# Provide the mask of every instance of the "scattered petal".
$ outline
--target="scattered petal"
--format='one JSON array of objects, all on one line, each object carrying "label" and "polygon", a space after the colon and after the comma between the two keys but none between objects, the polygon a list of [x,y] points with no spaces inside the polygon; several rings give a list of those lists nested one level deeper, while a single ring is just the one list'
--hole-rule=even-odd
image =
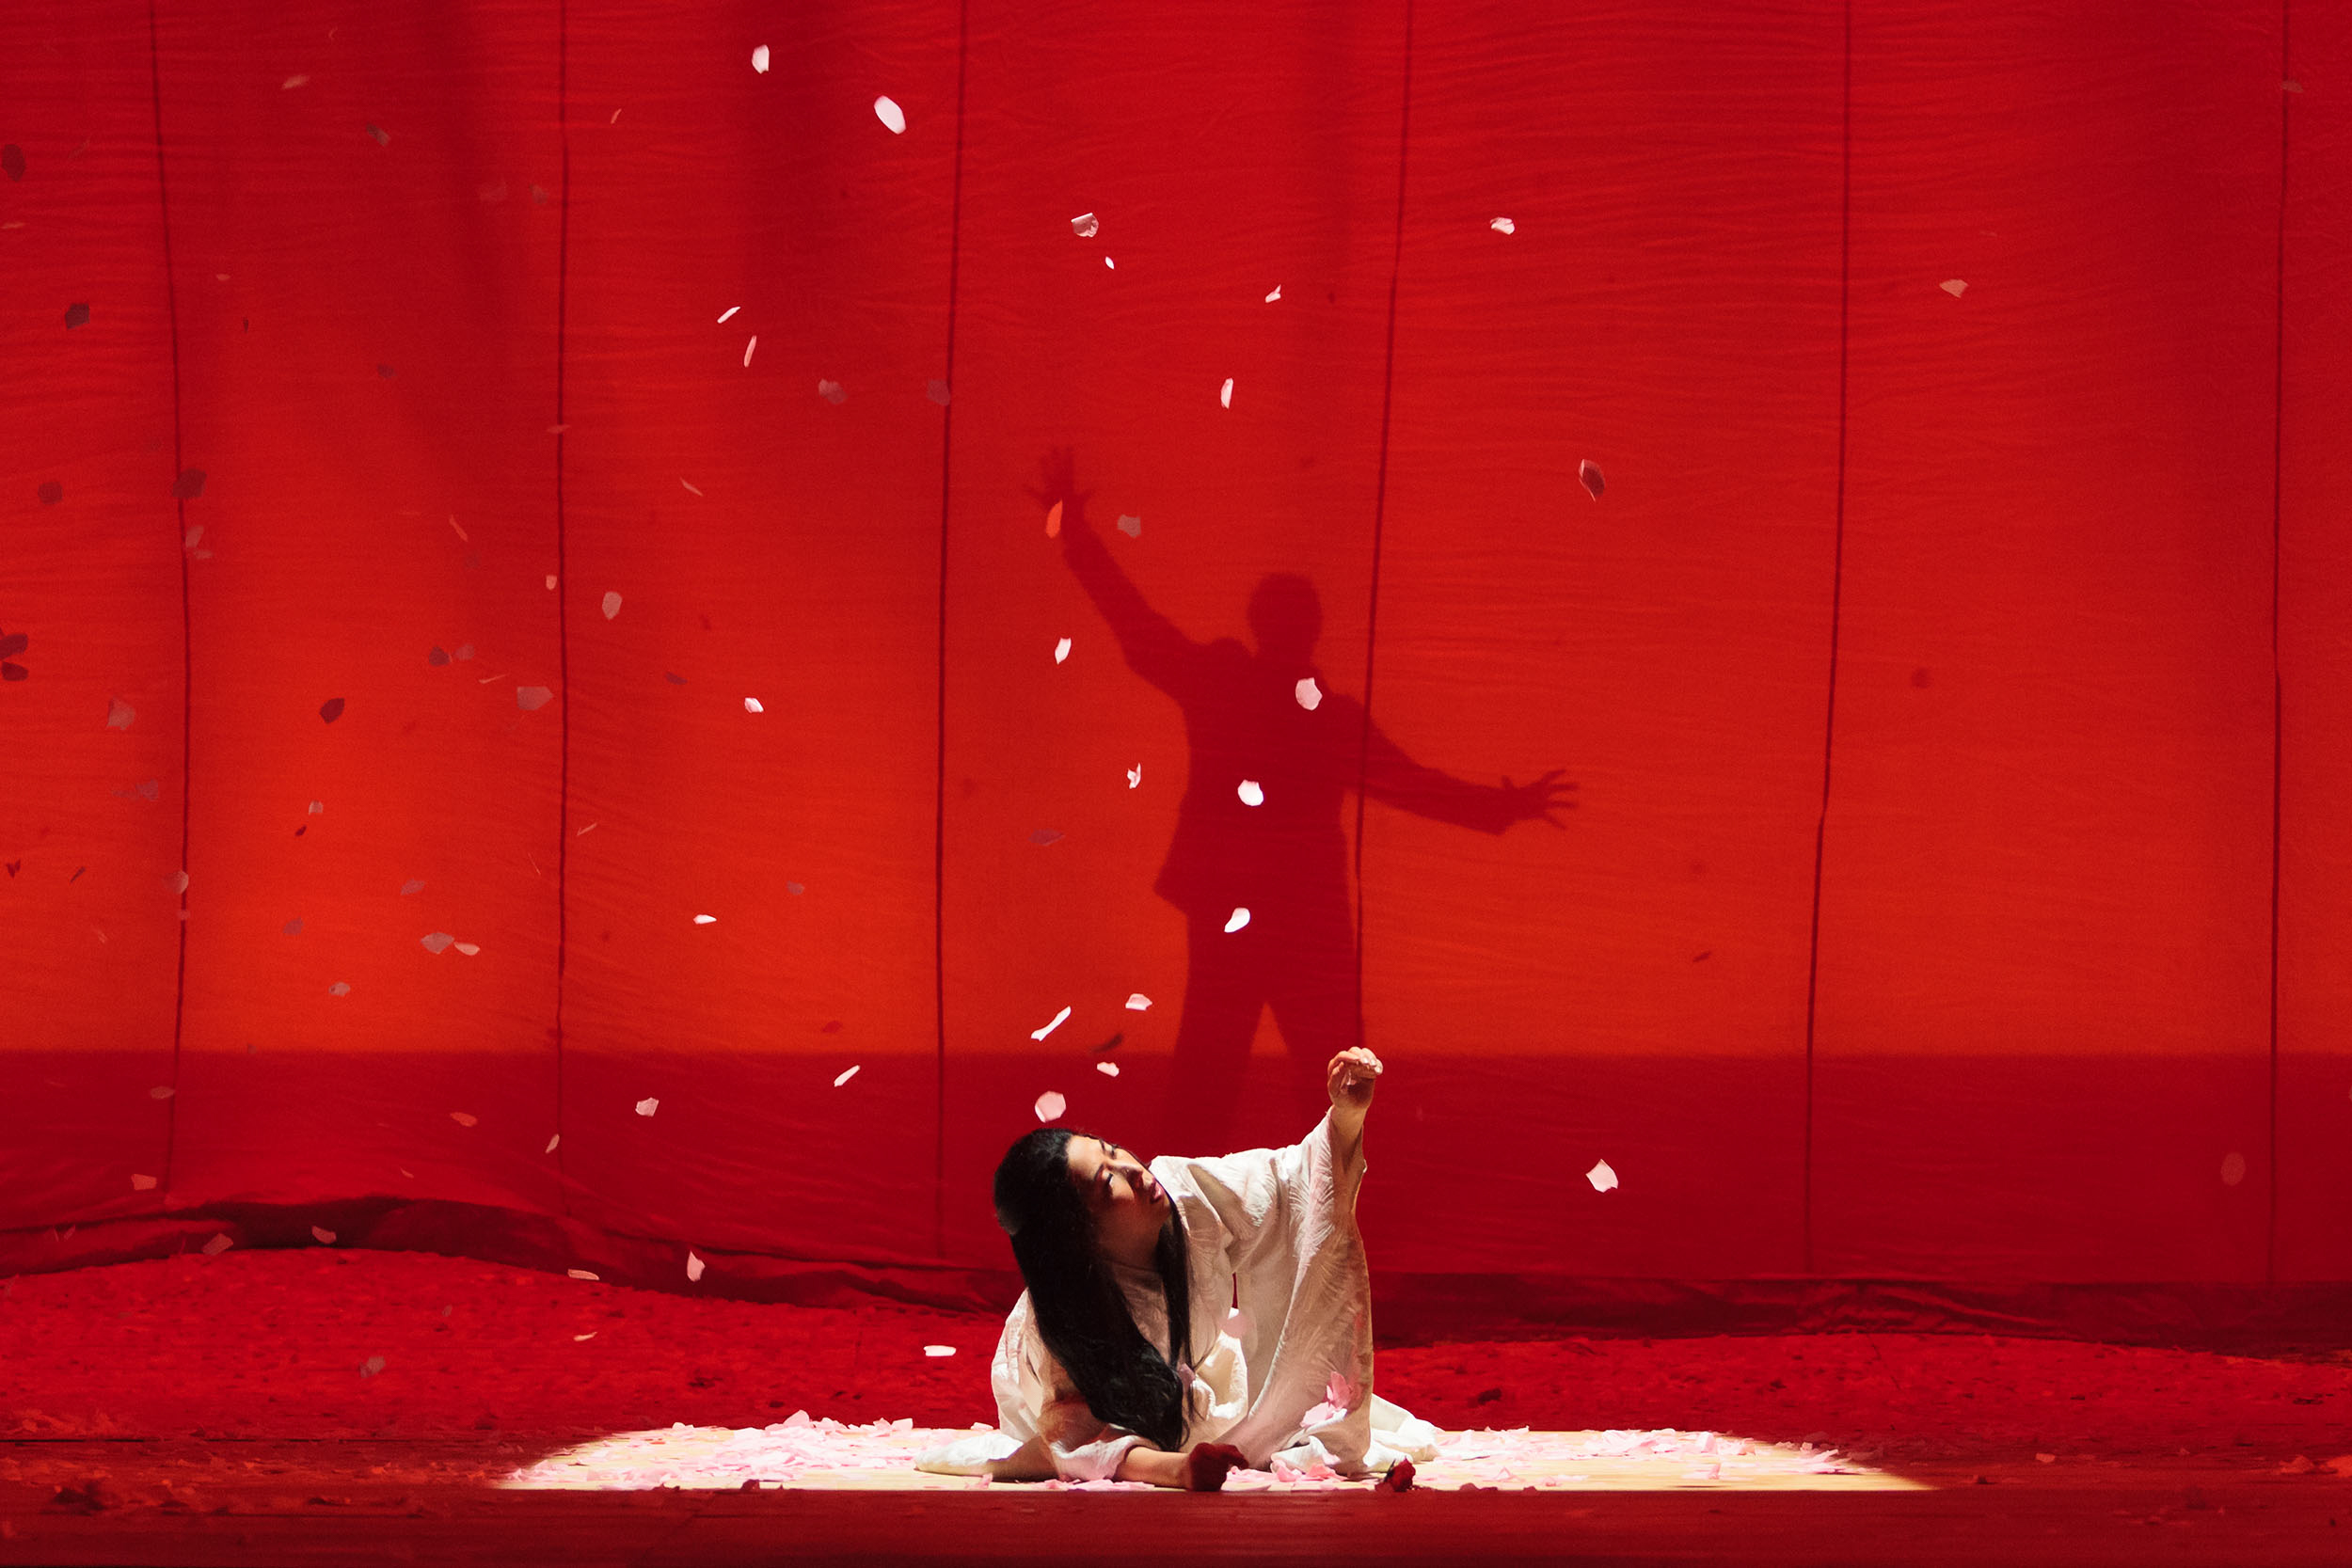
[{"label": "scattered petal", "polygon": [[330,1245],[334,1243],[337,1238],[337,1232],[315,1225],[310,1227],[310,1233],[319,1243]]},{"label": "scattered petal", "polygon": [[364,124],[363,129],[370,137],[375,140],[380,147],[388,147],[390,138],[388,132],[372,122]]},{"label": "scattered petal", "polygon": [[1041,847],[1048,846],[1061,839],[1064,835],[1058,831],[1043,828],[1033,831],[1028,841],[1034,846]]},{"label": "scattered petal", "polygon": [[151,1099],[158,1101],[167,1101],[172,1099],[177,1091],[172,1085],[158,1085],[151,1088],[150,1093]]},{"label": "scattered petal", "polygon": [[1514,233],[1516,226],[1513,220],[1506,216],[1498,216],[1490,221],[1490,230],[1507,235]]},{"label": "scattered petal", "polygon": [[225,1233],[216,1233],[204,1243],[201,1250],[206,1256],[216,1256],[234,1245],[233,1239]]},{"label": "scattered petal", "polygon": [[400,892],[401,895],[410,895],[422,890],[425,884],[421,879],[412,879],[403,883]]},{"label": "scattered petal", "polygon": [[1265,296],[1265,303],[1277,303],[1281,298],[1281,287],[1279,285]]},{"label": "scattered petal", "polygon": [[[469,643],[463,643],[455,650],[454,658],[459,661],[470,661],[475,656],[475,651],[473,645]],[[548,586],[553,587],[552,578]]]},{"label": "scattered petal", "polygon": [[1957,299],[1963,293],[1968,285],[1963,279],[1952,278],[1943,282],[1939,287]]},{"label": "scattered petal", "polygon": [[1065,1005],[1046,1025],[1031,1032],[1030,1037],[1036,1041],[1042,1041],[1072,1016],[1073,1008]]},{"label": "scattered petal", "polygon": [[771,52],[769,46],[763,44],[755,47],[752,52],[751,60],[754,71],[758,73],[765,73],[770,70]]},{"label": "scattered petal", "polygon": [[451,1118],[462,1127],[471,1128],[478,1124],[478,1118],[473,1115],[468,1113],[453,1111],[450,1115]]},{"label": "scattered petal", "polygon": [[1141,765],[1137,764],[1127,770],[1126,776],[1128,786],[1132,789],[1139,787],[1142,772]]},{"label": "scattered petal", "polygon": [[190,883],[189,874],[183,869],[173,875],[168,882],[174,895],[185,893]]},{"label": "scattered petal", "polygon": [[1580,463],[1579,478],[1594,499],[1599,500],[1605,487],[1605,482],[1601,469],[1589,459]]},{"label": "scattered petal", "polygon": [[750,337],[743,354],[742,366],[747,369],[752,360],[758,340],[757,334],[754,334]]},{"label": "scattered petal", "polygon": [[1090,212],[1079,215],[1071,220],[1073,231],[1078,238],[1092,238],[1098,234],[1100,226],[1098,217]]},{"label": "scattered petal", "polygon": [[299,935],[304,928],[304,923],[299,917],[288,921],[281,927],[281,934],[289,936]]},{"label": "scattered petal", "polygon": [[1073,645],[1072,639],[1065,637],[1058,640],[1055,651],[1054,658],[1057,665],[1063,663],[1069,656]]},{"label": "scattered petal", "polygon": [[566,1271],[568,1277],[578,1280],[596,1281],[600,1278],[596,1274],[591,1271],[578,1268],[571,1268]]},{"label": "scattered petal", "polygon": [[516,697],[518,707],[523,711],[535,711],[551,702],[553,693],[550,689],[542,686],[517,687]]},{"label": "scattered petal", "polygon": [[833,1085],[837,1088],[845,1085],[860,1069],[862,1063],[851,1067],[833,1079]]},{"label": "scattered petal", "polygon": [[698,926],[707,925],[715,923],[717,917],[705,913],[693,916],[693,923]]},{"label": "scattered petal", "polygon": [[1119,1076],[1120,1069],[1116,1062],[1105,1060],[1096,1063],[1096,1070],[1105,1075],[1114,1077]]},{"label": "scattered petal", "polygon": [[367,1358],[360,1368],[361,1375],[372,1376],[379,1374],[387,1365],[386,1358],[380,1354],[374,1354]]},{"label": "scattered petal", "polygon": [[1229,377],[1224,381],[1220,392],[1220,406],[1231,409],[1234,382],[1233,378]]},{"label": "scattered petal", "polygon": [[652,1097],[647,1097],[637,1101],[634,1108],[637,1115],[648,1117],[652,1117],[658,1112],[659,1099]]},{"label": "scattered petal", "polygon": [[953,1356],[956,1353],[956,1347],[946,1345],[925,1345],[924,1351],[927,1357],[939,1358]]},{"label": "scattered petal", "polygon": [[1126,1010],[1146,1011],[1153,1005],[1151,999],[1143,993],[1137,992],[1130,995],[1125,1004]]},{"label": "scattered petal", "polygon": [[1242,803],[1247,806],[1255,807],[1263,804],[1264,798],[1263,786],[1256,781],[1246,779],[1238,784],[1237,795]]},{"label": "scattered petal", "polygon": [[906,120],[903,110],[896,102],[887,96],[880,96],[874,102],[874,111],[882,124],[894,134],[903,134],[906,128]]},{"label": "scattered petal", "polygon": [[90,319],[90,307],[86,303],[75,303],[69,306],[64,317],[65,326],[69,329],[77,328]]},{"label": "scattered petal", "polygon": [[1605,1192],[1615,1189],[1619,1184],[1616,1174],[1605,1160],[1600,1160],[1586,1173],[1587,1179],[1597,1192]]},{"label": "scattered petal", "polygon": [[459,952],[462,956],[470,957],[478,956],[481,950],[478,944],[462,942],[453,944],[455,950]]},{"label": "scattered petal", "polygon": [[583,1333],[573,1335],[574,1342],[583,1342],[596,1337],[597,1331],[592,1330]]},{"label": "scattered petal", "polygon": [[552,1134],[543,1149],[543,1153],[551,1153],[555,1151],[560,1142],[560,1133]]},{"label": "scattered petal", "polygon": [[545,587],[552,592],[557,586],[557,578],[555,575],[549,574],[545,577]]},{"label": "scattered petal", "polygon": [[1060,1117],[1068,1107],[1062,1094],[1049,1090],[1040,1096],[1033,1105],[1034,1114],[1041,1123],[1049,1123]]},{"label": "scattered petal", "polygon": [[615,619],[622,604],[622,597],[619,593],[609,591],[602,596],[601,607],[604,617],[608,620]]},{"label": "scattered petal", "polygon": [[1104,256],[1104,262],[1106,269],[1115,270],[1115,261],[1107,256]]},{"label": "scattered petal", "polygon": [[804,884],[794,881],[787,881],[786,886],[788,895],[795,896],[803,895],[805,891]]},{"label": "scattered petal", "polygon": [[318,710],[323,721],[331,724],[342,716],[345,708],[345,700],[340,696],[326,700]]},{"label": "scattered petal", "polygon": [[307,74],[297,73],[286,78],[281,84],[281,90],[289,90],[300,87],[307,85],[310,80]]},{"label": "scattered petal", "polygon": [[313,800],[309,803],[307,815],[316,816],[324,814],[324,802],[317,800]]},{"label": "scattered petal", "polygon": [[681,477],[680,484],[691,493],[699,498],[704,496],[704,492]]},{"label": "scattered petal", "polygon": [[753,714],[759,714],[764,712],[764,707],[759,699],[753,697],[747,697],[742,700],[745,712]]},{"label": "scattered petal", "polygon": [[111,698],[106,721],[107,728],[127,730],[135,720],[135,710],[128,704],[118,698]]},{"label": "scattered petal", "polygon": [[426,935],[421,939],[421,945],[437,956],[445,951],[455,940],[450,933],[437,931]]},{"label": "scattered petal", "polygon": [[945,380],[931,379],[927,382],[926,394],[929,401],[942,407],[949,406],[951,400],[951,392],[948,385]]},{"label": "scattered petal", "polygon": [[2235,1186],[2242,1182],[2247,1173],[2247,1161],[2242,1153],[2233,1151],[2226,1155],[2221,1164],[2220,1178],[2225,1185]]},{"label": "scattered petal", "polygon": [[706,1266],[704,1260],[690,1250],[686,1261],[686,1275],[690,1282],[698,1282],[703,1275]]},{"label": "scattered petal", "polygon": [[1248,910],[1244,907],[1237,907],[1232,911],[1223,928],[1226,933],[1230,934],[1237,932],[1248,925],[1251,917]]},{"label": "scattered petal", "polygon": [[717,320],[717,324],[723,325],[739,311],[741,308],[739,305],[728,308]]},{"label": "scattered petal", "polygon": [[1117,525],[1120,531],[1132,538],[1139,538],[1142,527],[1142,520],[1139,515],[1124,515],[1119,517]]},{"label": "scattered petal", "polygon": [[1309,711],[1316,710],[1323,700],[1323,694],[1313,677],[1304,677],[1295,683],[1295,699],[1301,707]]},{"label": "scattered petal", "polygon": [[205,470],[194,467],[182,471],[173,483],[171,490],[172,498],[180,499],[192,499],[199,498],[203,490],[207,477]]},{"label": "scattered petal", "polygon": [[818,385],[819,395],[830,404],[838,406],[846,401],[846,390],[840,383],[828,379],[820,379]]},{"label": "scattered petal", "polygon": [[159,1179],[151,1175],[134,1173],[130,1178],[132,1186],[135,1191],[143,1191],[151,1190],[157,1186]]},{"label": "scattered petal", "polygon": [[352,988],[348,982],[339,981],[330,985],[328,989],[330,995],[341,997],[350,994]]}]

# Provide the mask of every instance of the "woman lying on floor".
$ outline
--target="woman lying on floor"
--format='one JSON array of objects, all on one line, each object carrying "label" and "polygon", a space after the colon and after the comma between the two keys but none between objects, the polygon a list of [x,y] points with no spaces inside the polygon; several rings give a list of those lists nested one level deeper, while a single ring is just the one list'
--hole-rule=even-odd
[{"label": "woman lying on floor", "polygon": [[1413,1462],[1436,1457],[1438,1431],[1375,1395],[1368,1274],[1354,1206],[1363,1174],[1362,1132],[1382,1064],[1363,1048],[1343,1052],[1328,1064],[1329,1114],[1297,1145],[1209,1158],[1158,1157],[1147,1167],[1117,1144],[1064,1129],[1040,1128],[1016,1142],[996,1169],[993,1201],[1027,1288],[1004,1325],[991,1370],[1001,1427],[921,1455],[920,1469],[1014,1481],[1111,1479],[1197,1490],[1219,1490],[1230,1468],[1287,1466],[1409,1485]]}]

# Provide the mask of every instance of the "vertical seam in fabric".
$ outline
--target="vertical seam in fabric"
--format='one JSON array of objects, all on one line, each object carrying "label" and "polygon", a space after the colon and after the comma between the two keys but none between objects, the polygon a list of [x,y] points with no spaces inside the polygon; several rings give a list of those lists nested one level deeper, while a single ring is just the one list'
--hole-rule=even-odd
[{"label": "vertical seam in fabric", "polygon": [[568,567],[565,484],[565,397],[570,171],[568,127],[568,0],[558,0],[559,244],[555,368],[555,416],[556,433],[554,489],[558,599],[559,768],[558,923],[555,985],[554,1093],[559,1207],[567,1216],[571,1211],[566,1151],[562,1146],[564,1102],[564,1001],[567,962],[568,911],[567,889],[571,690],[568,680]]},{"label": "vertical seam in fabric", "polygon": [[1840,273],[1838,356],[1838,420],[1834,515],[1832,594],[1820,806],[1817,823],[1809,942],[1804,1069],[1804,1116],[1802,1159],[1802,1273],[1815,1272],[1814,1201],[1815,1070],[1821,914],[1827,819],[1830,807],[1842,588],[1842,559],[1847,480],[1850,344],[1852,76],[1853,65],[1851,0],[1845,6],[1841,144]]},{"label": "vertical seam in fabric", "polygon": [[946,1257],[946,1151],[945,1147],[946,1045],[945,1001],[945,792],[946,743],[948,563],[955,349],[960,263],[961,187],[964,148],[965,96],[968,61],[968,0],[959,7],[958,75],[955,150],[951,185],[950,249],[945,371],[948,398],[943,410],[938,578],[934,819],[934,996],[935,1021],[934,1257]]},{"label": "vertical seam in fabric", "polygon": [[2288,212],[2291,94],[2284,87],[2290,76],[2290,0],[2280,0],[2280,177],[2274,307],[2274,417],[2271,628],[2273,689],[2273,761],[2267,1112],[2267,1196],[2265,1284],[2276,1284],[2280,1181],[2278,1120],[2280,1069],[2280,995],[2282,865],[2283,751],[2283,674],[2281,658],[2284,356],[2286,231]]},{"label": "vertical seam in fabric", "polygon": [[1411,77],[1415,16],[1413,0],[1406,0],[1396,209],[1388,309],[1368,608],[1353,855],[1355,890],[1353,996],[1354,1000],[1353,1044],[1364,1043],[1363,955],[1365,905],[1363,862],[1369,749],[1373,708],[1377,622],[1385,523],[1385,505],[1393,394],[1393,373],[1404,231],[1409,138]]},{"label": "vertical seam in fabric", "polygon": [[[183,645],[181,874],[186,875],[190,842],[190,770],[192,760],[192,628],[189,553],[185,542],[185,499],[179,497],[179,475],[184,471],[180,352],[161,103],[159,24],[155,0],[150,0],[151,85],[167,324],[171,361],[175,540],[180,567]],[[185,887],[180,889],[170,1084],[174,1092],[167,1101],[167,1143],[158,1192],[159,1203],[169,1200],[176,1152],[177,1107],[183,1036],[189,900]]]}]

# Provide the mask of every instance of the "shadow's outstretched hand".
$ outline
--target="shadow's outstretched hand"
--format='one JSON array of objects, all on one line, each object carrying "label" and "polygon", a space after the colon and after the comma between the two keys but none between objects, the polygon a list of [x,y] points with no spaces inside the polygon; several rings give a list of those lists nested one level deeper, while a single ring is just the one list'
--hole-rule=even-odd
[{"label": "shadow's outstretched hand", "polygon": [[1501,787],[1509,802],[1514,820],[1543,821],[1556,828],[1565,828],[1565,823],[1555,815],[1558,811],[1575,809],[1578,803],[1571,796],[1578,787],[1573,781],[1561,781],[1562,769],[1554,769],[1524,784],[1515,784],[1506,775]]}]

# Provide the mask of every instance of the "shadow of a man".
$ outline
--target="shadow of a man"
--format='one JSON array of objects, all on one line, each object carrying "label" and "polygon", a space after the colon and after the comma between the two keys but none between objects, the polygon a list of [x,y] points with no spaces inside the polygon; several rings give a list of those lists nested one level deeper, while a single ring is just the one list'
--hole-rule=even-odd
[{"label": "shadow of a man", "polygon": [[1323,1102],[1329,1057],[1362,1043],[1361,997],[1343,804],[1349,791],[1436,819],[1498,835],[1522,820],[1563,825],[1555,813],[1574,805],[1557,769],[1527,784],[1475,784],[1416,763],[1370,723],[1359,701],[1330,689],[1313,661],[1322,618],[1315,586],[1301,575],[1271,574],[1254,588],[1246,612],[1254,650],[1232,638],[1196,641],[1148,603],[1089,522],[1069,451],[1047,457],[1040,503],[1061,505],[1060,536],[1068,564],[1109,626],[1130,668],[1178,704],[1186,723],[1190,768],[1168,853],[1153,889],[1185,916],[1188,965],[1162,1136],[1220,1149],[1235,1117],[1245,1065],[1262,1010],[1273,1009],[1302,1113]]}]

